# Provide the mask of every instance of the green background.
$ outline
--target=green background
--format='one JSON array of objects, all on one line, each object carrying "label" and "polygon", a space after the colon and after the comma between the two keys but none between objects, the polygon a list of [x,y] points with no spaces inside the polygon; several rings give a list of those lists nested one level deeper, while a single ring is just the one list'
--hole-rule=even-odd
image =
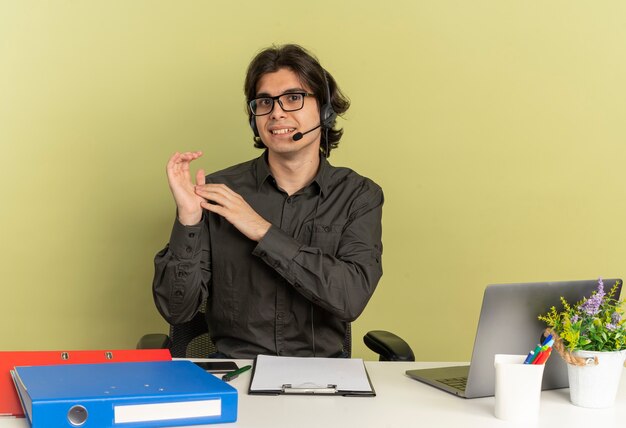
[{"label": "green background", "polygon": [[413,347],[419,360],[469,360],[484,285],[494,283],[624,276],[625,251],[626,185],[623,169],[626,156],[626,3],[619,1],[313,1],[0,1],[0,283],[2,299],[0,348],[4,350],[133,348],[141,334],[168,330],[151,301],[152,257],[167,242],[175,212],[165,177],[165,162],[174,151],[203,150],[206,155],[196,164],[210,172],[258,156],[247,124],[242,86],[246,65],[259,50],[273,43],[297,42],[314,52],[352,100],[352,107],[341,124],[345,137],[330,159],[335,166],[349,166],[384,187],[384,275],[368,307],[354,325],[355,357],[376,358],[359,339],[369,329],[387,329],[402,335]]}]

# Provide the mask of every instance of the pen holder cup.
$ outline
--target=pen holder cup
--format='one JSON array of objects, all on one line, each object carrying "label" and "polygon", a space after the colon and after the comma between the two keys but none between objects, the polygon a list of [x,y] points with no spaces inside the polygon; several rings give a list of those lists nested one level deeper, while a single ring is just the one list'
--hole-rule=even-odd
[{"label": "pen holder cup", "polygon": [[523,363],[527,355],[516,355],[496,354],[494,359],[495,371],[495,416],[503,420],[519,422],[528,422],[537,421],[539,414],[542,379],[545,364],[532,365]]}]

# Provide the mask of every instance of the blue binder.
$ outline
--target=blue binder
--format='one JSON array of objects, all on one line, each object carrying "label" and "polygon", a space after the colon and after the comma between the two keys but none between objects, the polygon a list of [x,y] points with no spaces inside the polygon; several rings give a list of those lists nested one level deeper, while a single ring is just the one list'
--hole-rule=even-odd
[{"label": "blue binder", "polygon": [[64,427],[77,428],[182,426],[187,425],[234,422],[237,418],[237,408],[238,398],[236,389],[189,361],[163,361],[159,362],[143,362],[17,367],[11,372],[25,412],[33,428]]}]

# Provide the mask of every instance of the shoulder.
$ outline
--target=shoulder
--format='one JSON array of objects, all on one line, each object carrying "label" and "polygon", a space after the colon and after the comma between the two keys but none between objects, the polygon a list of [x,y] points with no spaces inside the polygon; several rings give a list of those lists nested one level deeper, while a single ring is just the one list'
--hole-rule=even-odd
[{"label": "shoulder", "polygon": [[206,179],[208,183],[222,183],[226,184],[239,182],[242,180],[249,180],[254,179],[255,173],[255,169],[254,167],[256,159],[246,161],[212,173],[207,175]]},{"label": "shoulder", "polygon": [[371,205],[382,205],[384,198],[382,188],[375,182],[371,179],[360,174],[349,168],[327,165],[328,170],[326,174],[327,184],[327,188],[329,195],[351,195],[352,200],[357,202],[357,206],[362,204]]},{"label": "shoulder", "polygon": [[358,189],[365,191],[377,193],[382,193],[382,188],[371,179],[362,175],[347,167],[338,167],[327,165],[328,170],[325,177],[328,181],[329,189],[338,189],[342,190],[351,189],[355,190]]}]

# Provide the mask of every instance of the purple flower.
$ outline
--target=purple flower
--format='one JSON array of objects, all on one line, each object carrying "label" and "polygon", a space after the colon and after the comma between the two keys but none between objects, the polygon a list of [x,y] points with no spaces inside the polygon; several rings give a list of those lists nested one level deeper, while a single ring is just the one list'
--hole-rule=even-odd
[{"label": "purple flower", "polygon": [[571,323],[573,324],[577,322],[578,322],[579,318],[578,314],[576,314],[571,317]]},{"label": "purple flower", "polygon": [[607,330],[612,331],[616,330],[617,329],[617,325],[610,323],[606,323],[605,326]]},{"label": "purple flower", "polygon": [[600,278],[598,282],[598,288],[596,292],[588,299],[587,299],[581,304],[580,309],[586,314],[592,316],[596,315],[599,311],[600,307],[605,295],[602,278]]},{"label": "purple flower", "polygon": [[612,324],[618,324],[621,320],[621,316],[618,312],[614,312],[611,317]]}]

